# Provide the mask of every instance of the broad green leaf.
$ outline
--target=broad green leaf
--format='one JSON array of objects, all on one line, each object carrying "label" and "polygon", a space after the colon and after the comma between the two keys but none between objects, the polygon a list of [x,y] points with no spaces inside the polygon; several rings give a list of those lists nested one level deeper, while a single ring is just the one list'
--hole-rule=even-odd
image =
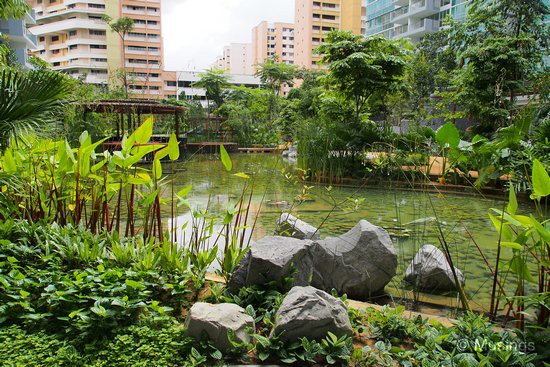
[{"label": "broad green leaf", "polygon": [[518,250],[520,250],[524,247],[522,245],[516,242],[512,242],[502,241],[500,242],[501,246],[502,246]]},{"label": "broad green leaf", "polygon": [[185,186],[182,190],[178,191],[177,196],[182,197],[186,197],[192,189],[193,186],[191,185]]},{"label": "broad green leaf", "polygon": [[532,182],[534,194],[539,198],[544,197],[550,195],[550,177],[548,173],[540,161],[535,158],[533,162],[532,177]]},{"label": "broad green leaf", "polygon": [[506,223],[502,223],[502,221],[498,218],[497,218],[490,214],[488,214],[497,232],[498,233],[502,233],[502,238],[505,239],[510,240],[513,238],[513,234],[511,230]]},{"label": "broad green leaf", "polygon": [[135,131],[131,136],[129,139],[134,141],[138,144],[143,144],[147,143],[150,139],[152,135],[153,131],[153,126],[154,120],[152,116],[151,116],[140,126]]},{"label": "broad green leaf", "polygon": [[532,283],[535,283],[535,280],[531,274],[528,268],[528,266],[524,258],[520,255],[516,254],[510,261],[509,265],[511,270],[525,280]]},{"label": "broad green leaf", "polygon": [[245,179],[250,179],[250,176],[244,173],[241,172],[239,173],[234,174],[234,176]]},{"label": "broad green leaf", "polygon": [[15,173],[17,170],[17,165],[14,158],[12,153],[12,149],[7,149],[4,155],[3,164],[3,168],[6,173]]},{"label": "broad green leaf", "polygon": [[153,165],[153,175],[156,179],[160,179],[162,176],[162,165],[159,159],[155,159]]},{"label": "broad green leaf", "polygon": [[136,281],[129,279],[128,278],[125,282],[127,286],[128,286],[135,289],[139,289],[141,290],[146,288],[145,285],[142,284]]},{"label": "broad green leaf", "polygon": [[172,133],[169,140],[168,147],[167,147],[169,151],[169,156],[172,161],[179,159],[180,153],[179,147],[179,143],[175,133]]},{"label": "broad green leaf", "polygon": [[439,128],[436,133],[436,139],[442,148],[446,148],[448,147],[453,148],[457,148],[460,143],[460,137],[459,132],[455,125],[451,122],[447,122],[447,123]]},{"label": "broad green leaf", "polygon": [[30,294],[31,293],[24,290],[20,290],[19,292],[22,297],[25,298],[29,296]]},{"label": "broad green leaf", "polygon": [[529,218],[531,219],[531,223],[535,228],[542,239],[546,242],[550,244],[550,231],[546,228],[538,221],[532,216]]},{"label": "broad green leaf", "polygon": [[140,205],[147,206],[151,205],[159,193],[161,189],[157,189],[145,197],[141,203],[142,204]]},{"label": "broad green leaf", "polygon": [[232,162],[224,146],[222,145],[221,144],[220,149],[221,159],[222,163],[227,171],[231,171],[232,169]]},{"label": "broad green leaf", "polygon": [[518,204],[515,192],[515,188],[514,188],[513,184],[511,184],[509,190],[509,202],[507,208],[507,212],[512,215],[515,215],[518,208]]}]

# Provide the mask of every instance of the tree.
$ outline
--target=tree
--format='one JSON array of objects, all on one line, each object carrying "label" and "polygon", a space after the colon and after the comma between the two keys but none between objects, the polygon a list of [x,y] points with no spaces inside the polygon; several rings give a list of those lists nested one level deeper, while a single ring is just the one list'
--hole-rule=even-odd
[{"label": "tree", "polygon": [[369,100],[374,96],[381,99],[388,93],[400,85],[403,79],[409,54],[407,44],[401,41],[388,40],[382,37],[372,37],[366,38],[354,35],[350,32],[336,31],[331,31],[328,35],[325,43],[318,48],[318,52],[322,55],[322,63],[328,65],[329,73],[325,78],[327,85],[349,102],[353,103],[355,128],[361,123],[361,116],[366,110]]},{"label": "tree", "polygon": [[284,85],[293,86],[296,75],[296,67],[292,65],[280,62],[278,62],[277,58],[269,58],[262,64],[257,65],[258,69],[255,75],[260,78],[262,84],[273,91],[275,95],[279,95]]},{"label": "tree", "polygon": [[22,18],[25,14],[31,8],[27,4],[25,0],[2,0],[0,3],[0,20],[3,19],[13,18],[18,19]]},{"label": "tree", "polygon": [[225,91],[231,87],[231,83],[229,81],[229,75],[223,70],[215,68],[211,68],[205,72],[200,75],[200,79],[192,84],[193,87],[205,88],[206,92],[207,102],[209,110],[210,110],[210,101],[213,101],[215,103],[215,107],[218,108],[223,104]]},{"label": "tree", "polygon": [[533,85],[539,74],[548,72],[542,60],[547,48],[548,27],[543,23],[549,12],[542,0],[527,0],[523,1],[511,0],[493,1],[473,0],[469,9],[466,21],[461,23],[451,23],[450,32],[450,47],[456,53],[460,68],[454,72],[452,80],[453,91],[449,96],[452,101],[464,109],[465,114],[477,122],[477,132],[490,135],[499,127],[507,126],[518,111],[516,99],[520,95],[529,95],[533,90]]},{"label": "tree", "polygon": [[12,67],[17,65],[17,58],[15,52],[12,47],[10,43],[10,37],[4,34],[0,34],[0,67],[4,66],[8,66]]},{"label": "tree", "polygon": [[0,150],[6,149],[9,139],[23,131],[31,131],[36,132],[37,129],[43,129],[50,123],[60,121],[59,114],[73,90],[74,82],[70,77],[54,71],[42,70],[23,71],[7,68],[3,68],[0,72]]},{"label": "tree", "polygon": [[106,23],[108,23],[109,28],[114,32],[118,34],[121,40],[122,46],[123,57],[122,64],[122,76],[125,93],[125,98],[128,99],[128,80],[125,62],[126,62],[126,54],[125,41],[126,37],[134,28],[134,22],[132,18],[126,17],[122,17],[114,21],[109,15],[104,15],[103,18]]}]

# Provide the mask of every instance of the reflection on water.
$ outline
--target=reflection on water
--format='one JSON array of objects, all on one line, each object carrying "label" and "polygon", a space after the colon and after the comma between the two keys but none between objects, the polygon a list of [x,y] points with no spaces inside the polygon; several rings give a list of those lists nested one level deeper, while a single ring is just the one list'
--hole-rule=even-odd
[{"label": "reflection on water", "polygon": [[[486,308],[488,304],[492,278],[468,233],[472,233],[475,241],[493,265],[496,254],[497,236],[487,215],[489,207],[502,208],[505,202],[479,197],[429,194],[421,191],[405,191],[395,190],[390,187],[362,188],[334,187],[330,191],[325,187],[318,185],[311,189],[311,199],[295,206],[295,198],[301,189],[286,181],[281,169],[291,170],[293,163],[284,161],[279,156],[264,154],[241,154],[232,156],[234,171],[248,173],[254,179],[254,190],[252,211],[259,214],[256,230],[253,235],[254,240],[273,233],[276,218],[291,207],[295,215],[315,226],[322,225],[321,237],[338,235],[347,231],[361,219],[365,219],[386,229],[392,237],[399,257],[398,274],[387,288],[393,295],[412,297],[410,293],[404,294],[400,279],[418,249],[427,242],[439,246],[437,216],[446,240],[452,250],[456,266],[464,272],[466,277],[466,288],[474,308]],[[219,159],[203,155],[193,157],[190,161],[176,164],[172,167],[175,180],[175,192],[190,184],[194,185],[189,197],[190,206],[204,208],[210,198],[210,209],[222,211],[231,202],[237,201],[245,181],[225,171]],[[421,295],[420,300],[443,301],[448,304],[458,304],[455,298]],[[187,217],[178,217],[178,225],[191,218]],[[163,194],[168,199],[171,190],[168,186]],[[356,205],[358,210],[350,211]]]}]

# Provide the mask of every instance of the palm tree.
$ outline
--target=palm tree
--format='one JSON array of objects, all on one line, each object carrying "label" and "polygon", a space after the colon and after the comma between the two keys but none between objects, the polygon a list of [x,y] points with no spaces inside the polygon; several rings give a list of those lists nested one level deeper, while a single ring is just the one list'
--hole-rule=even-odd
[{"label": "palm tree", "polygon": [[134,22],[132,18],[126,17],[122,17],[118,19],[113,21],[111,17],[107,15],[103,15],[103,19],[109,26],[112,31],[118,34],[121,39],[123,57],[122,64],[123,81],[125,92],[125,98],[128,99],[128,81],[126,67],[126,52],[125,45],[126,37],[134,28]]},{"label": "palm tree", "polygon": [[0,150],[4,150],[9,143],[10,139],[23,132],[44,130],[50,123],[60,121],[60,114],[62,109],[73,90],[75,83],[70,77],[54,71],[46,70],[40,70],[24,71],[0,66]]}]

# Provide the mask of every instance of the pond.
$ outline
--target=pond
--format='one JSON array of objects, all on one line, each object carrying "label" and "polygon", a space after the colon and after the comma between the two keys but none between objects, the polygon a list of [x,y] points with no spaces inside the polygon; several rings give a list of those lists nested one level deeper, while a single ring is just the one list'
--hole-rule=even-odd
[{"label": "pond", "polygon": [[[434,218],[439,218],[446,241],[451,248],[456,267],[462,270],[466,277],[466,289],[473,309],[488,309],[492,278],[474,243],[478,245],[494,267],[498,237],[487,215],[489,208],[502,209],[506,202],[477,196],[465,196],[417,191],[405,191],[388,187],[333,187],[329,190],[323,185],[311,184],[310,198],[299,205],[291,205],[302,188],[285,179],[285,172],[293,172],[297,166],[277,155],[265,154],[232,154],[233,172],[245,172],[254,178],[253,212],[259,215],[253,239],[273,234],[276,219],[291,207],[294,215],[317,227],[322,224],[321,237],[340,235],[349,230],[362,218],[386,229],[392,237],[398,256],[398,274],[386,289],[392,296],[412,298],[412,293],[405,290],[401,281],[403,273],[420,247],[428,243],[439,246],[438,231]],[[192,207],[204,208],[210,197],[210,207],[214,210],[223,210],[229,201],[237,199],[242,190],[244,180],[225,171],[218,157],[204,155],[194,155],[188,161],[167,166],[167,171],[172,168],[177,190],[191,184],[193,187],[188,199]],[[456,296],[439,296],[420,294],[419,300],[455,306],[459,304]]]}]

